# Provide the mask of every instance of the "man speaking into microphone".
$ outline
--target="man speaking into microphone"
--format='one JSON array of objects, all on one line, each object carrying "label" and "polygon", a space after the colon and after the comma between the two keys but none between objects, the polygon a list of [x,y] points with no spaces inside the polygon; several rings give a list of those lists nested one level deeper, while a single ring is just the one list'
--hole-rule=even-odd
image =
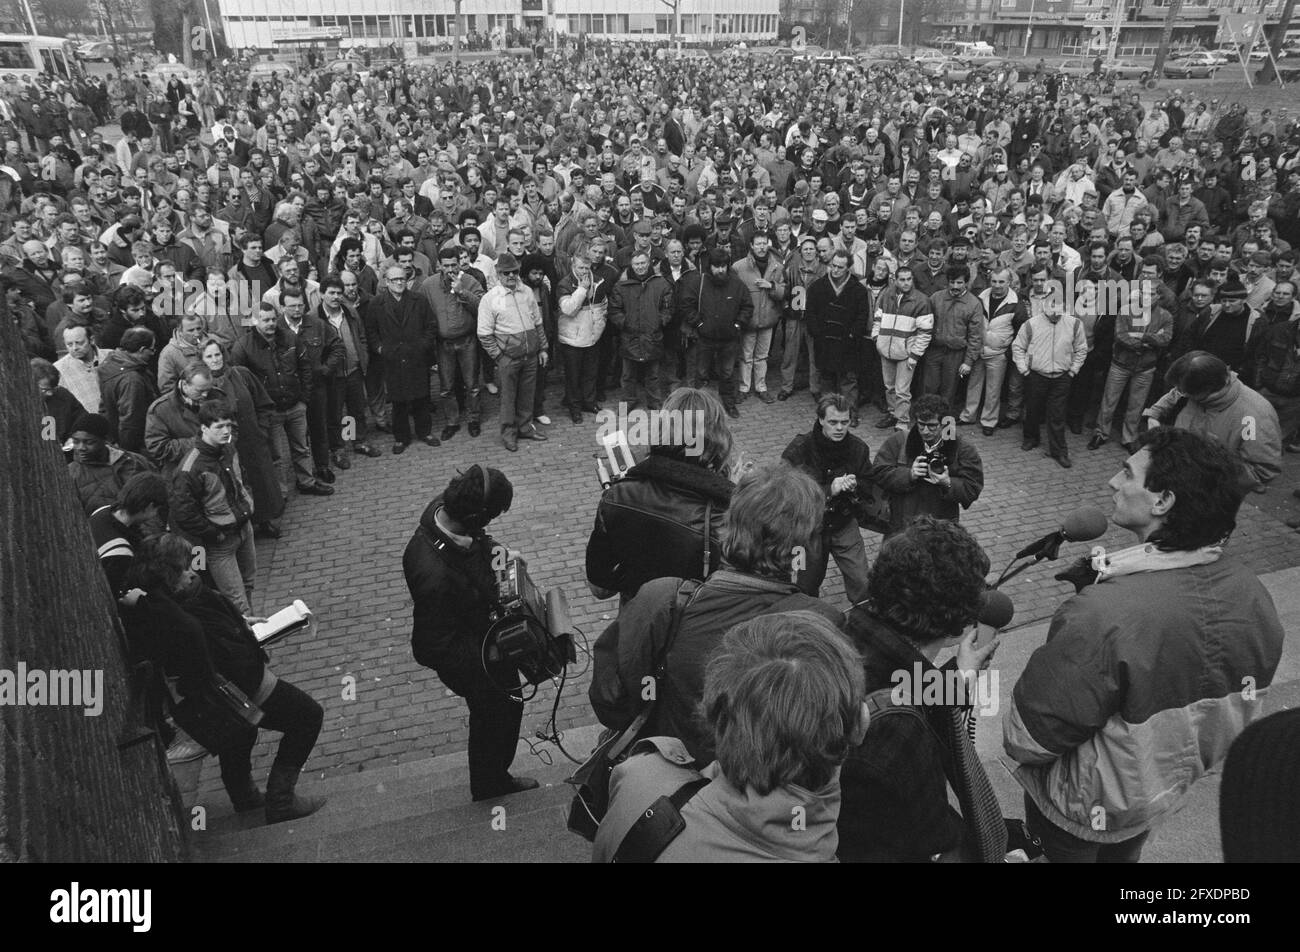
[{"label": "man speaking into microphone", "polygon": [[1160,427],[1142,436],[1142,446],[1110,481],[1114,508],[1111,521],[1136,535],[1138,544],[1115,552],[1095,551],[1087,577],[1071,577],[1080,590],[1054,613],[1045,644],[1034,652],[1015,688],[1003,723],[1005,752],[1019,765],[1014,774],[1025,790],[1026,822],[1052,862],[1137,862],[1149,832],[1180,807],[1193,783],[1222,762],[1234,738],[1262,713],[1263,697],[1280,660],[1283,630],[1269,594],[1255,575],[1225,550],[1242,498],[1238,462],[1220,445],[1187,431]]}]

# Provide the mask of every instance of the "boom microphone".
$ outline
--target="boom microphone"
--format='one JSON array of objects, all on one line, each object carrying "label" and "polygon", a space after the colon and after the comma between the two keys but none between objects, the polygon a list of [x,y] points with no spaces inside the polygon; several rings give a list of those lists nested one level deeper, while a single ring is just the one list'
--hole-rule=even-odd
[{"label": "boom microphone", "polygon": [[1030,557],[1052,560],[1058,557],[1060,544],[1065,541],[1091,541],[1103,535],[1107,528],[1107,517],[1098,509],[1089,507],[1075,510],[1066,517],[1059,529],[1047,535],[1016,553],[1015,560]]}]

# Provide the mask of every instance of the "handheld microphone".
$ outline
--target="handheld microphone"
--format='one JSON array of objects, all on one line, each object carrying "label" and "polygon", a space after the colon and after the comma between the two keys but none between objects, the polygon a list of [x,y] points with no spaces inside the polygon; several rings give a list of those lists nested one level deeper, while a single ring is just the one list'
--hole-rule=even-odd
[{"label": "handheld microphone", "polygon": [[1015,614],[1014,604],[1008,595],[990,587],[981,595],[981,603],[978,616],[978,624],[998,630],[1004,628],[1011,622]]},{"label": "handheld microphone", "polygon": [[1060,528],[1033,543],[1016,553],[1015,559],[1034,557],[1040,560],[1053,560],[1058,557],[1061,543],[1065,541],[1091,541],[1103,535],[1107,527],[1107,518],[1099,509],[1088,507],[1076,510],[1067,515]]}]

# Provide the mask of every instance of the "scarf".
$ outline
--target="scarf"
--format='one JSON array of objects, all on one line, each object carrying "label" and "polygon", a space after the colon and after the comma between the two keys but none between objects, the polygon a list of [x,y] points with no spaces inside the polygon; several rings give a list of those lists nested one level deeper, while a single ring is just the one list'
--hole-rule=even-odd
[{"label": "scarf", "polygon": [[842,471],[848,466],[851,450],[850,439],[848,435],[843,439],[837,442],[826,437],[819,422],[814,422],[812,432],[812,438],[815,457],[823,469],[832,472],[838,470]]}]

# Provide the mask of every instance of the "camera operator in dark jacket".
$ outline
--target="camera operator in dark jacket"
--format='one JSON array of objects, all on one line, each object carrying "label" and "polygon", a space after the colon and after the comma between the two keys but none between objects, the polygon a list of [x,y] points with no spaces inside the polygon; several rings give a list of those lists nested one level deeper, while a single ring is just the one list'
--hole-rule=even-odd
[{"label": "camera operator in dark jacket", "polygon": [[961,509],[968,509],[978,498],[985,482],[979,451],[956,434],[956,423],[939,395],[929,394],[917,399],[912,406],[913,425],[910,430],[894,433],[879,450],[871,471],[872,480],[887,494],[890,505],[890,535],[899,532],[917,515],[929,515],[958,522]]},{"label": "camera operator in dark jacket", "polygon": [[510,508],[514,489],[505,474],[478,464],[452,479],[444,492],[429,503],[403,556],[404,574],[414,603],[412,645],[415,661],[434,670],[447,688],[466,699],[470,714],[468,749],[471,795],[478,802],[538,787],[537,780],[513,777],[508,770],[515,753],[522,716],[522,700],[517,672],[506,664],[484,665],[483,647],[498,600],[497,574],[493,562],[505,555],[501,546],[483,530],[489,522]]},{"label": "camera operator in dark jacket", "polygon": [[869,492],[871,464],[868,444],[847,432],[851,422],[851,405],[845,396],[833,392],[822,397],[817,404],[817,419],[810,433],[797,435],[782,454],[782,458],[807,472],[818,482],[826,496],[826,506],[820,532],[815,533],[797,577],[798,589],[814,597],[818,596],[832,552],[843,576],[846,594],[852,605],[864,600],[869,567],[857,514],[856,501]]},{"label": "camera operator in dark jacket", "polygon": [[802,594],[790,580],[794,549],[807,546],[822,517],[825,497],[811,477],[782,463],[756,469],[738,483],[724,523],[721,567],[696,589],[682,611],[675,638],[668,644],[682,578],[660,578],[646,583],[595,643],[589,700],[601,724],[621,731],[634,721],[645,702],[646,678],[654,673],[657,659],[666,653],[666,678],[655,683],[655,706],[640,735],[678,737],[701,766],[713,760],[713,739],[698,717],[706,668],[728,629],[737,623],[774,612],[814,610],[839,626],[843,615],[820,600]]},{"label": "camera operator in dark jacket", "polygon": [[[707,391],[679,387],[665,400],[661,420],[682,422],[671,444],[656,443],[647,457],[603,493],[586,551],[586,570],[589,587],[598,599],[620,595],[620,608],[632,599],[644,583],[660,577],[704,579],[721,561],[721,529],[734,487],[728,476],[733,454],[733,440],[722,405]],[[708,565],[704,563],[707,530]]]}]

